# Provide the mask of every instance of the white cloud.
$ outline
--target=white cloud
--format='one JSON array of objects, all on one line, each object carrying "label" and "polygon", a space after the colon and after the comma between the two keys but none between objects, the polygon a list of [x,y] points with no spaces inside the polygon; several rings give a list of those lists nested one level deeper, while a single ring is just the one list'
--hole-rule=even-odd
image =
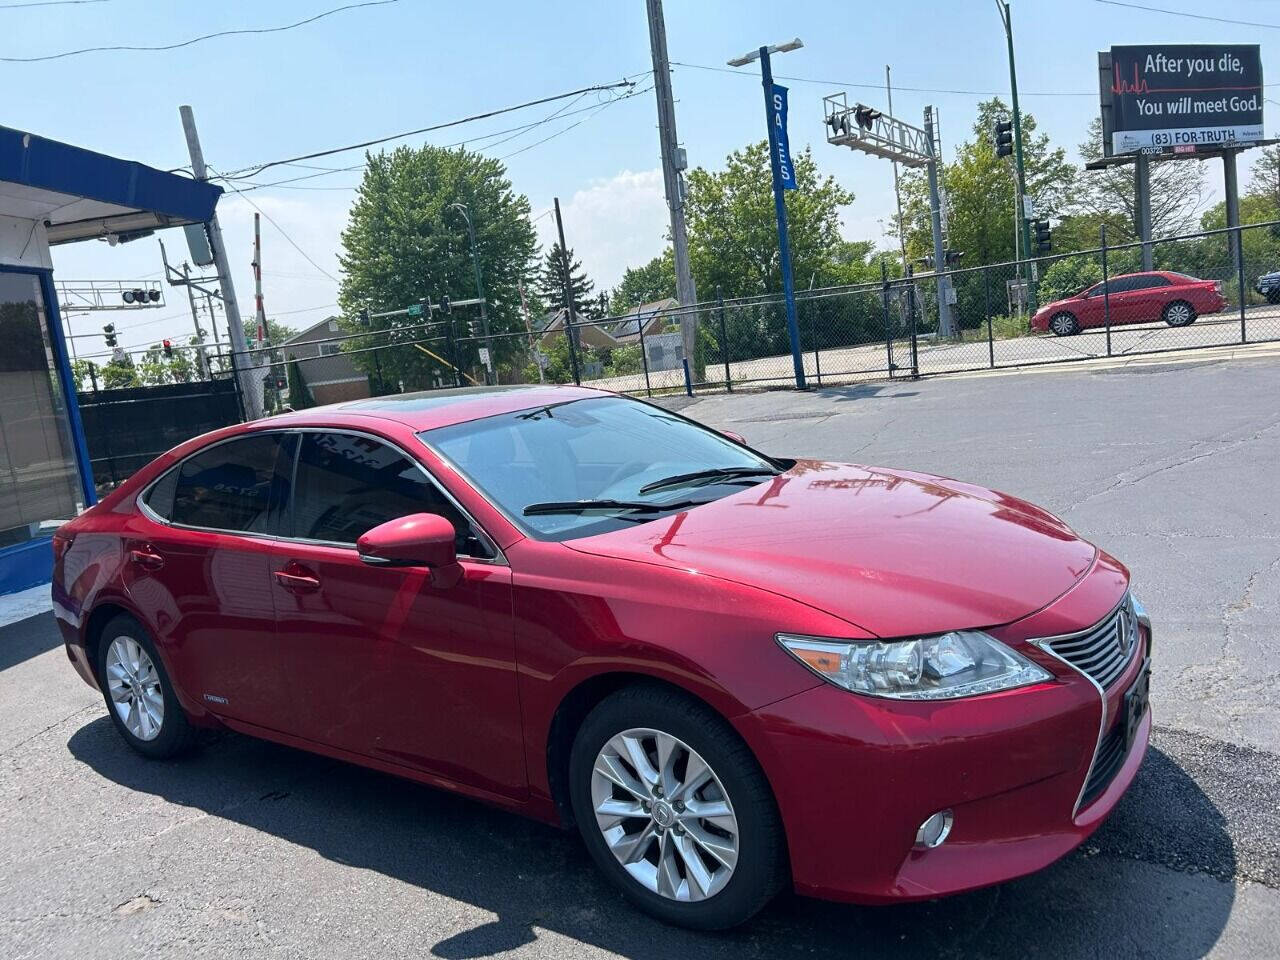
[{"label": "white cloud", "polygon": [[[645,171],[624,170],[613,177],[595,180],[585,189],[577,191],[561,205],[567,244],[583,264],[589,277],[595,281],[597,290],[606,290],[617,284],[628,267],[640,266],[661,253],[667,243],[669,217],[664,194],[661,169]],[[548,250],[557,239],[554,215],[540,218],[536,225],[543,248]]]}]

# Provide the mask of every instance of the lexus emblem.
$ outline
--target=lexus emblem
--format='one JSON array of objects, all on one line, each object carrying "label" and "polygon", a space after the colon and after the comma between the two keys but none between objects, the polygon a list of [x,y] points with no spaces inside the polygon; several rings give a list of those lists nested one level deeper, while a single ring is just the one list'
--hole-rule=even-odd
[{"label": "lexus emblem", "polygon": [[1130,611],[1124,606],[1117,619],[1117,641],[1120,652],[1127,657],[1132,647],[1133,637]]}]

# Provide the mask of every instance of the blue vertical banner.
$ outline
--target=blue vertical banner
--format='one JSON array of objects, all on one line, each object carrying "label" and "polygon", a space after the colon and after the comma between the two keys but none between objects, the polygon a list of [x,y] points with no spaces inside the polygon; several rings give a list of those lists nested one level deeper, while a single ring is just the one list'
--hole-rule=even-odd
[{"label": "blue vertical banner", "polygon": [[774,136],[772,136],[774,153],[773,162],[783,189],[793,190],[797,188],[794,169],[790,158],[787,125],[788,99],[788,88],[774,83],[772,87],[771,100],[771,120]]}]

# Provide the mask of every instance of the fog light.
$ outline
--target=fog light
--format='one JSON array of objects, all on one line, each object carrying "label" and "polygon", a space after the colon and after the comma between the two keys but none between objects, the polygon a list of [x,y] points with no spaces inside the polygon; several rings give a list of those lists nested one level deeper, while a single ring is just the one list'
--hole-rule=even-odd
[{"label": "fog light", "polygon": [[948,809],[934,814],[927,818],[918,829],[916,836],[916,847],[935,848],[941,845],[947,838],[952,828],[954,818],[952,811]]}]

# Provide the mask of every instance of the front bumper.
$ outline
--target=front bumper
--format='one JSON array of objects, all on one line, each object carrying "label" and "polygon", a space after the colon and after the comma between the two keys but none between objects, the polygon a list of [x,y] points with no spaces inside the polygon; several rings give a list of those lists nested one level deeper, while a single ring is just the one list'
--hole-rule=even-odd
[{"label": "front bumper", "polygon": [[[1136,679],[1149,648],[1150,629],[1143,625],[1141,647],[1101,699],[1097,687],[1070,667],[1020,640],[1061,634],[1064,622],[1080,627],[1103,619],[1123,594],[1124,584],[1115,584],[1117,565],[1100,570],[1101,561],[1077,588],[1045,610],[996,633],[1055,674],[1055,680],[1019,690],[949,702],[874,701],[825,684],[738,718],[737,727],[761,760],[772,785],[785,826],[795,887],[801,894],[870,904],[932,898],[1003,882],[1043,868],[1077,847],[1103,822],[1133,780],[1145,754],[1151,727],[1150,710],[1142,719],[1122,763],[1108,785],[1084,807],[1076,809],[1100,736],[1122,720],[1124,693]],[[916,830],[928,816],[945,808],[954,811],[954,824],[946,843],[930,850],[915,846]]]}]

